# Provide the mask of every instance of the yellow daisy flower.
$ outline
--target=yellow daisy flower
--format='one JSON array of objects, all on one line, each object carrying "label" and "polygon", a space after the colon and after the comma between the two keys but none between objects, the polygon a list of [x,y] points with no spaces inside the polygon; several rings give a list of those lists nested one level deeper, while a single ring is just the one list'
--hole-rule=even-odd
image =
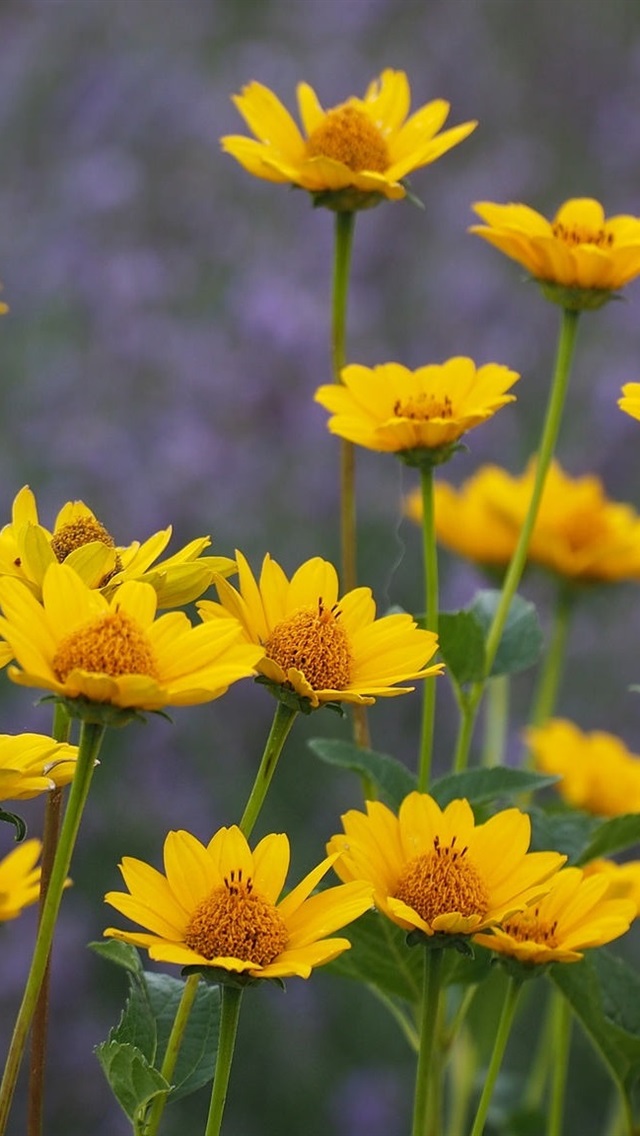
[{"label": "yellow daisy flower", "polygon": [[365,208],[385,198],[395,200],[407,195],[403,179],[414,170],[431,163],[470,134],[478,123],[473,120],[441,133],[450,105],[440,98],[429,103],[409,117],[411,94],[406,73],[387,69],[370,84],[363,98],[354,97],[325,112],[312,88],[304,82],[297,87],[298,107],[304,135],[277,96],[261,83],[251,82],[232,100],[255,137],[232,135],[221,138],[222,149],[236,158],[248,172],[267,181],[296,185],[312,193],[318,202],[340,210]]},{"label": "yellow daisy flower", "polygon": [[530,727],[525,733],[527,744],[534,756],[536,767],[542,772],[562,776],[555,788],[569,805],[597,815],[611,817],[640,811],[640,756],[630,752],[620,738],[605,732],[583,733],[573,722],[555,717],[539,727]]},{"label": "yellow daisy flower", "polygon": [[371,589],[360,586],[338,599],[338,576],[332,564],[318,557],[306,561],[289,580],[280,566],[266,554],[258,583],[243,555],[236,551],[240,589],[236,590],[225,580],[216,581],[221,604],[203,600],[197,606],[205,622],[230,614],[241,622],[247,642],[260,645],[263,652],[256,669],[272,684],[294,691],[314,709],[327,702],[373,703],[376,697],[400,696],[414,688],[395,685],[442,672],[442,664],[425,667],[438,648],[436,634],[419,629],[410,615],[401,613],[377,619]]},{"label": "yellow daisy flower", "polygon": [[453,800],[443,811],[430,795],[412,792],[403,800],[397,816],[380,801],[366,801],[366,814],[353,809],[341,817],[345,833],[332,836],[326,851],[343,854],[334,869],[343,881],[366,880],[373,885],[375,906],[404,930],[418,930],[429,936],[435,934],[468,935],[499,922],[530,904],[548,890],[548,880],[567,858],[555,852],[527,852],[530,840],[530,820],[516,808],[504,810],[477,826],[468,800]]},{"label": "yellow daisy flower", "polygon": [[622,386],[622,397],[618,401],[618,406],[626,413],[630,416],[636,419],[640,419],[640,383],[630,382]]},{"label": "yellow daisy flower", "polygon": [[82,501],[67,502],[59,512],[51,532],[39,523],[35,496],[29,487],[25,485],[13,502],[12,521],[0,531],[0,575],[13,576],[26,582],[39,599],[45,574],[51,563],[64,562],[74,568],[90,587],[99,589],[109,597],[126,580],[139,580],[153,585],[161,608],[180,606],[198,598],[212,582],[214,574],[228,575],[236,569],[230,558],[201,555],[211,542],[209,537],[197,538],[172,556],[155,563],[168,545],[172,531],[171,526],[155,534],[142,543],[137,542],[125,547],[117,546],[111,534]]},{"label": "yellow daisy flower", "polygon": [[567,963],[581,960],[584,949],[603,945],[624,934],[635,916],[635,904],[629,899],[607,898],[609,883],[605,875],[586,877],[580,869],[569,866],[555,876],[546,895],[525,910],[514,914],[503,920],[500,927],[493,927],[488,934],[481,933],[474,936],[474,942],[499,953],[511,956],[526,964],[540,965],[562,962]]},{"label": "yellow daisy flower", "polygon": [[314,967],[329,962],[352,945],[346,938],[325,938],[358,917],[371,906],[371,887],[361,882],[332,887],[316,895],[311,894],[337,858],[330,855],[283,898],[279,900],[289,868],[289,841],[285,834],[272,834],[263,838],[252,851],[238,826],[220,829],[206,846],[186,831],[169,832],[164,845],[164,875],[141,860],[125,857],[119,866],[129,893],[109,892],[104,899],[119,912],[149,931],[138,933],[109,928],[103,934],[146,949],[153,960],[187,966],[215,967],[257,978],[309,977]]},{"label": "yellow daisy flower", "polygon": [[127,580],[110,600],[91,588],[66,564],[53,564],[48,570],[43,581],[41,605],[24,583],[12,578],[0,579],[0,633],[8,643],[20,667],[10,666],[9,676],[19,684],[53,691],[77,712],[73,702],[79,700],[141,710],[155,710],[170,705],[188,705],[208,701],[224,693],[230,684],[251,674],[262,652],[245,641],[240,625],[231,618],[193,627],[184,612],[169,612],[156,619],[157,597],[151,585]]},{"label": "yellow daisy flower", "polygon": [[620,863],[604,858],[599,858],[584,865],[583,870],[585,877],[596,875],[604,875],[609,885],[604,898],[628,898],[632,900],[636,909],[636,919],[640,913],[640,861],[636,860]]},{"label": "yellow daisy flower", "polygon": [[598,201],[588,198],[569,199],[560,208],[551,222],[530,207],[520,204],[477,203],[473,207],[486,224],[472,226],[469,231],[478,235],[521,264],[540,282],[561,289],[557,295],[552,291],[548,294],[566,307],[598,307],[612,297],[611,293],[621,288],[640,274],[640,219],[627,215],[619,215],[606,219],[602,205]]},{"label": "yellow daisy flower", "polygon": [[454,357],[440,365],[428,365],[412,371],[400,364],[391,362],[371,368],[360,365],[348,365],[342,372],[343,383],[320,386],[314,399],[332,414],[327,427],[334,434],[372,450],[398,453],[410,460],[413,451],[443,451],[447,456],[464,433],[492,416],[502,406],[513,401],[515,396],[505,393],[519,378],[518,374],[504,366],[492,363],[479,367],[468,357]]},{"label": "yellow daisy flower", "polygon": [[13,919],[20,915],[24,908],[38,901],[40,890],[40,868],[34,867],[41,851],[41,842],[36,839],[29,839],[21,843],[0,861],[0,922]]},{"label": "yellow daisy flower", "polygon": [[[518,530],[492,506],[492,492],[496,478],[500,478],[505,472],[494,466],[483,466],[458,488],[444,481],[434,481],[434,505],[436,538],[442,546],[471,561],[486,566],[506,566],[511,559],[517,543]],[[418,525],[422,526],[423,512],[422,492],[419,488],[406,497],[404,507],[405,514]]]},{"label": "yellow daisy flower", "polygon": [[70,782],[74,774],[77,755],[77,746],[58,742],[47,736],[32,733],[17,735],[0,735],[0,801],[31,798],[43,792],[64,786]]}]

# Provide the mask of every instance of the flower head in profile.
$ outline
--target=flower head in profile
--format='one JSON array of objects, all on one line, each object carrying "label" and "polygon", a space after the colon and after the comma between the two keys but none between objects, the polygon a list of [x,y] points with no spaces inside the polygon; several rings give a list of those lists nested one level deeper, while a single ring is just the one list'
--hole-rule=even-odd
[{"label": "flower head in profile", "polygon": [[35,866],[41,852],[41,842],[35,838],[24,841],[0,860],[0,922],[8,921],[19,916],[25,908],[37,902],[40,892],[40,868]]},{"label": "flower head in profile", "polygon": [[570,199],[560,207],[552,221],[525,205],[479,202],[473,208],[486,224],[472,226],[469,231],[478,235],[521,264],[541,284],[545,296],[567,308],[577,310],[601,307],[617,291],[640,274],[640,219],[629,215],[618,215],[607,219],[599,202],[589,198]]},{"label": "flower head in profile", "polygon": [[474,941],[500,954],[510,956],[525,964],[538,965],[575,962],[580,960],[585,949],[603,945],[624,934],[635,916],[635,903],[629,898],[608,898],[609,883],[605,875],[587,877],[578,867],[568,867],[560,871],[551,882],[550,891],[533,905],[504,919],[499,927],[493,927],[490,932],[474,935]]},{"label": "flower head in profile", "polygon": [[505,366],[492,363],[479,367],[468,357],[454,357],[442,363],[424,366],[414,371],[392,362],[371,368],[360,365],[348,365],[342,372],[342,384],[323,385],[316,391],[315,400],[332,414],[327,426],[331,432],[347,440],[372,450],[397,453],[410,464],[420,464],[424,460],[433,465],[448,459],[464,433],[492,417],[499,408],[514,400],[515,396],[506,393],[520,377]]},{"label": "flower head in profile", "polygon": [[48,568],[42,586],[42,605],[23,582],[9,578],[0,578],[0,634],[8,643],[18,664],[9,669],[10,678],[21,685],[48,690],[65,700],[70,713],[90,717],[101,704],[132,710],[157,710],[170,705],[189,705],[208,701],[224,693],[230,684],[251,674],[261,652],[244,639],[240,625],[231,618],[193,627],[184,612],[168,612],[156,619],[157,597],[151,585],[127,580],[110,600],[86,585],[76,572],[65,564],[54,564]]},{"label": "flower head in profile", "polygon": [[384,199],[401,199],[407,194],[403,179],[414,170],[431,163],[469,135],[478,123],[471,121],[442,132],[450,104],[438,98],[409,116],[411,93],[406,73],[387,69],[370,84],[363,98],[353,97],[325,112],[311,86],[302,82],[297,89],[299,115],[304,128],[302,133],[292,116],[271,90],[258,82],[250,83],[232,100],[255,137],[232,135],[222,137],[222,147],[250,173],[265,180],[298,186],[312,193],[315,203],[345,212],[369,207]]},{"label": "flower head in profile", "polygon": [[120,867],[128,892],[109,892],[104,900],[130,920],[147,929],[144,933],[108,928],[104,934],[146,949],[153,960],[186,966],[211,967],[256,978],[309,977],[313,968],[328,962],[351,946],[347,938],[327,938],[371,907],[371,887],[363,883],[342,884],[311,895],[336,858],[330,855],[283,898],[279,899],[288,873],[290,854],[288,838],[283,833],[265,836],[252,851],[238,826],[220,829],[206,846],[186,831],[169,832],[164,847],[164,874],[138,859],[125,857]]},{"label": "flower head in profile", "polygon": [[0,575],[13,576],[26,582],[39,599],[45,574],[50,564],[63,562],[74,568],[87,584],[110,597],[125,580],[137,580],[151,584],[156,592],[160,608],[180,606],[198,598],[212,582],[214,574],[228,575],[236,569],[230,558],[201,555],[211,542],[209,537],[197,538],[172,556],[158,561],[171,538],[171,526],[155,534],[142,543],[136,542],[128,546],[117,546],[114,538],[83,501],[67,502],[58,513],[51,532],[40,524],[35,496],[26,485],[16,496],[12,510],[12,521],[0,531]]},{"label": "flower head in profile", "polygon": [[231,613],[242,625],[247,642],[261,646],[262,654],[256,668],[285,702],[292,690],[301,709],[315,709],[325,703],[346,702],[364,704],[373,703],[377,697],[399,696],[414,688],[396,684],[440,673],[442,664],[426,665],[438,649],[436,634],[418,628],[410,614],[398,613],[375,619],[375,605],[370,588],[359,587],[339,598],[337,573],[332,564],[318,557],[306,561],[288,581],[283,570],[267,553],[257,582],[243,554],[236,552],[239,580],[239,591],[222,579],[217,582],[220,604],[205,600],[197,604],[203,620],[212,621]]},{"label": "flower head in profile", "polygon": [[548,889],[548,879],[566,859],[556,852],[528,852],[530,837],[530,819],[514,807],[498,813],[483,824],[476,824],[468,800],[453,800],[443,810],[430,795],[412,792],[403,800],[397,816],[380,801],[366,801],[366,814],[352,809],[342,817],[344,834],[334,835],[327,846],[328,853],[343,853],[334,869],[342,880],[367,880],[373,885],[375,906],[394,922],[408,931],[417,930],[430,937],[436,934],[465,936],[499,922],[534,901]]},{"label": "flower head in profile", "polygon": [[533,754],[537,770],[561,776],[556,788],[568,805],[599,816],[611,817],[640,811],[640,756],[633,754],[617,736],[601,731],[584,733],[571,721],[555,718],[538,727],[530,727],[526,732],[527,743]]},{"label": "flower head in profile", "polygon": [[33,733],[16,735],[0,735],[0,802],[7,800],[23,800],[68,784],[73,777],[77,758],[77,746],[55,741],[50,737]]},{"label": "flower head in profile", "polygon": [[[493,506],[492,498],[495,481],[505,472],[494,466],[484,466],[457,488],[441,479],[434,482],[434,508],[436,538],[443,547],[475,563],[489,567],[502,567],[509,564],[517,543],[518,529]],[[405,498],[404,508],[406,515],[417,524],[422,525],[423,513],[422,493],[419,488]]]},{"label": "flower head in profile", "polygon": [[622,388],[622,396],[618,401],[618,406],[627,414],[633,418],[640,419],[640,383],[631,382],[626,384]]}]

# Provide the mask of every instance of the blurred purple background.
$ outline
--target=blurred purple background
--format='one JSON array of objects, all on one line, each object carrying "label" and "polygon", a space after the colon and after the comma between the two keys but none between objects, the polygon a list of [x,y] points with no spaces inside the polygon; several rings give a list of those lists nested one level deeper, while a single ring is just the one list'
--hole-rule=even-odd
[{"label": "blurred purple background", "polygon": [[[311,395],[329,377],[328,312],[333,217],[311,209],[308,195],[252,178],[218,148],[220,134],[245,131],[229,96],[252,78],[268,84],[293,109],[296,82],[310,81],[326,106],[359,92],[387,65],[408,71],[416,107],[437,96],[451,100],[450,125],[478,117],[481,126],[464,144],[411,179],[426,209],[387,204],[357,218],[347,356],[370,365],[392,359],[415,366],[463,353],[521,371],[517,402],[475,433],[445,475],[459,481],[488,459],[520,472],[536,442],[552,363],[558,315],[510,262],[467,233],[473,200],[524,201],[549,214],[570,196],[597,196],[608,213],[640,213],[640,134],[636,113],[640,71],[640,13],[635,0],[516,3],[512,0],[272,0],[5,0],[0,15],[0,272],[11,311],[0,327],[1,521],[22,484],[33,486],[46,524],[67,499],[83,498],[122,544],[173,523],[176,547],[197,535],[212,532],[216,553],[245,550],[256,567],[267,549],[290,571],[310,555],[336,556],[337,448]],[[246,798],[273,709],[267,693],[247,682],[218,703],[110,735],[84,824],[56,946],[54,973],[55,1036],[52,1044],[47,1136],[124,1136],[128,1129],[90,1052],[118,1017],[123,979],[83,948],[113,919],[100,902],[105,890],[118,886],[117,861],[125,853],[159,861],[166,830],[184,826],[206,840],[219,825],[236,819]],[[225,1132],[357,1136],[406,1131],[413,1074],[405,1043],[365,992],[321,973],[308,984],[292,981],[286,994],[258,990],[243,1020]],[[640,284],[625,290],[625,300],[584,318],[559,455],[569,473],[599,472],[611,497],[640,503],[639,426],[615,407],[622,382],[640,379]],[[611,729],[640,751],[640,706],[626,687],[640,678],[638,592],[630,585],[586,595],[572,635],[560,710],[585,728]],[[420,534],[401,519],[400,501],[415,479],[386,455],[360,455],[361,581],[373,584],[380,605],[420,606]],[[358,801],[358,785],[315,765],[304,738],[347,730],[330,715],[316,715],[293,732],[260,832],[285,829],[295,837],[292,880],[317,861],[343,810]],[[33,928],[32,914],[0,928],[3,956],[0,1031],[4,1046],[26,971]],[[373,710],[373,744],[413,764],[419,704],[409,697]],[[2,679],[3,730],[49,729],[50,712]],[[467,603],[481,576],[442,556],[443,607]],[[207,1102],[202,1098],[166,1114],[166,1136],[199,1130]],[[455,714],[443,684],[438,729],[438,768],[448,767]],[[549,584],[534,576],[522,587],[548,621]],[[603,1120],[585,1092],[579,1131],[598,1133]],[[522,676],[513,696],[520,723],[530,698],[531,676]],[[40,830],[41,802],[28,809],[33,834]],[[11,1136],[24,1130],[19,1099]],[[0,852],[9,851],[11,833],[2,829]],[[589,1085],[602,1086],[595,1066]]]}]

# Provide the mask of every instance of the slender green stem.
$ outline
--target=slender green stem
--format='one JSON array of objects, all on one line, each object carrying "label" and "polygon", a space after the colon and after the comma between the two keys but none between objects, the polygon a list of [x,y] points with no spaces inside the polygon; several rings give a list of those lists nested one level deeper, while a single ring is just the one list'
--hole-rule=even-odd
[{"label": "slender green stem", "polygon": [[[332,286],[332,363],[334,382],[342,383],[341,373],[346,363],[346,326],[349,277],[356,214],[349,212],[336,212],[335,249]],[[342,582],[345,592],[356,587],[357,570],[356,562],[355,456],[353,443],[341,441],[341,516]]]},{"label": "slender green stem", "polygon": [[460,721],[453,761],[453,772],[463,772],[467,767],[475,722],[476,706],[469,694],[465,696],[459,703]]},{"label": "slender green stem", "polygon": [[458,1035],[452,1052],[449,1069],[449,1111],[447,1136],[463,1136],[467,1128],[467,1121],[477,1068],[477,1050],[472,1040],[470,1030],[464,1029]]},{"label": "slender green stem", "polygon": [[563,582],[558,585],[553,621],[553,627],[549,647],[542,665],[530,715],[530,723],[535,726],[541,725],[553,714],[563,671],[568,637],[575,597],[575,589]]},{"label": "slender green stem", "polygon": [[548,984],[544,984],[549,987],[542,1026],[539,1032],[536,1051],[530,1066],[524,1098],[527,1108],[533,1111],[542,1110],[546,1089],[550,1074],[551,1066],[555,1060],[555,1056],[553,1048],[554,1012],[553,991]]},{"label": "slender green stem", "polygon": [[[171,1030],[161,1069],[161,1074],[167,1082],[171,1084],[184,1034],[197,992],[200,979],[200,974],[190,974],[185,981],[182,995]],[[151,1109],[145,1128],[145,1136],[156,1136],[167,1101],[167,1096],[163,1094],[156,1097]]]},{"label": "slender green stem", "polygon": [[521,983],[509,975],[503,1006],[488,1070],[470,1136],[482,1136],[495,1084],[501,1065],[515,1013]]},{"label": "slender green stem", "polygon": [[[514,553],[504,580],[500,599],[487,637],[485,653],[485,676],[490,674],[505,626],[510,606],[519,585],[525,566],[529,544],[537,516],[547,474],[554,452],[558,436],[576,343],[579,312],[563,309],[555,366],[537,457],[533,490],[529,506]],[[486,686],[486,679],[482,682],[475,683],[468,694],[470,713],[472,717],[471,728],[468,722],[463,723],[465,737],[457,740],[457,758],[460,768],[466,768],[476,714]]]},{"label": "slender green stem", "polygon": [[550,1105],[547,1116],[546,1136],[562,1136],[564,1106],[570,1046],[571,1024],[571,1011],[568,1003],[556,989],[552,993],[553,1013],[553,1056]]},{"label": "slender green stem", "polygon": [[226,1099],[231,1067],[234,1051],[242,994],[242,989],[223,984],[222,991],[221,1012],[216,1065],[210,1107],[204,1136],[219,1136]]},{"label": "slender green stem", "polygon": [[251,833],[260,812],[285,742],[298,712],[286,706],[282,702],[278,702],[274,717],[257,774],[239,826],[247,839]]},{"label": "slender green stem", "polygon": [[412,1131],[412,1136],[426,1136],[426,1129],[429,1106],[430,1089],[433,1083],[431,1077],[433,1062],[444,953],[442,948],[424,949],[424,968],[423,991],[420,1027],[420,1045],[416,1075]]},{"label": "slender green stem", "polygon": [[94,723],[83,723],[76,768],[49,883],[49,887],[40,922],[30,969],[20,1009],[15,1024],[0,1091],[0,1136],[5,1132],[14,1090],[32,1019],[46,968],[57,917],[71,859],[105,727]]},{"label": "slender green stem", "polygon": [[[421,477],[423,512],[422,530],[423,542],[423,563],[425,578],[425,629],[438,633],[438,562],[435,529],[433,467],[422,467]],[[422,727],[417,789],[423,793],[428,789],[431,773],[436,692],[436,680],[434,676],[425,680],[423,684],[423,704]]]},{"label": "slender green stem", "polygon": [[491,767],[503,764],[505,753],[509,713],[510,675],[500,675],[488,680],[487,695],[485,709],[484,735],[482,763],[486,767]]}]

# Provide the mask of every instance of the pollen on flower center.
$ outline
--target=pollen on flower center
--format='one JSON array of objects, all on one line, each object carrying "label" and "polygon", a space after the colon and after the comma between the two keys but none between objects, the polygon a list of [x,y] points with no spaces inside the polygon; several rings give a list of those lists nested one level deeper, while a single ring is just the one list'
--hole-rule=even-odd
[{"label": "pollen on flower center", "polygon": [[395,417],[399,417],[426,421],[438,418],[450,419],[453,415],[453,408],[451,400],[447,395],[440,399],[429,393],[422,392],[404,401],[397,400],[393,409]]},{"label": "pollen on flower center", "polygon": [[74,631],[60,643],[52,661],[52,667],[59,681],[64,682],[70,673],[75,669],[117,677],[126,674],[139,674],[158,679],[157,667],[151,646],[142,628],[124,611],[118,610],[106,614]]},{"label": "pollen on flower center", "polygon": [[430,925],[437,916],[455,912],[465,917],[473,915],[484,917],[489,907],[489,898],[483,882],[474,865],[467,859],[467,848],[457,849],[455,835],[448,846],[442,846],[437,835],[433,843],[433,850],[410,861],[401,875],[394,895],[412,908]]},{"label": "pollen on flower center", "polygon": [[[115,548],[115,540],[109,532],[95,517],[81,517],[62,526],[51,538],[51,548],[60,563],[64,562],[71,552],[85,545],[95,541],[105,544],[108,548]],[[117,553],[113,570],[100,581],[100,587],[104,586],[110,578],[122,569],[122,561]]]},{"label": "pollen on flower center", "polygon": [[234,958],[264,967],[273,961],[286,947],[289,936],[285,923],[274,905],[254,892],[251,877],[243,881],[241,869],[225,877],[224,885],[217,888],[197,907],[189,922],[185,935],[186,945],[207,959],[220,958]]},{"label": "pollen on flower center", "polygon": [[307,141],[307,156],[312,158],[321,156],[333,159],[342,163],[355,172],[368,171],[383,173],[389,166],[389,156],[386,142],[382,134],[366,113],[356,105],[347,104],[329,111],[322,122],[310,135]]},{"label": "pollen on flower center", "polygon": [[594,245],[599,248],[611,248],[614,243],[614,233],[604,229],[592,230],[584,226],[577,225],[567,226],[560,222],[555,222],[553,226],[553,235],[558,239],[571,246],[586,244]]},{"label": "pollen on flower center", "polygon": [[519,942],[532,941],[554,949],[558,944],[556,933],[557,929],[557,920],[549,923],[540,919],[539,914],[539,907],[534,907],[515,914],[509,919],[502,923],[502,930]]},{"label": "pollen on flower center", "polygon": [[347,634],[339,621],[340,611],[336,604],[332,609],[326,609],[320,597],[317,608],[302,608],[275,626],[264,645],[266,655],[279,665],[286,674],[291,667],[301,672],[313,690],[342,690],[349,685],[351,674],[351,652]]}]

